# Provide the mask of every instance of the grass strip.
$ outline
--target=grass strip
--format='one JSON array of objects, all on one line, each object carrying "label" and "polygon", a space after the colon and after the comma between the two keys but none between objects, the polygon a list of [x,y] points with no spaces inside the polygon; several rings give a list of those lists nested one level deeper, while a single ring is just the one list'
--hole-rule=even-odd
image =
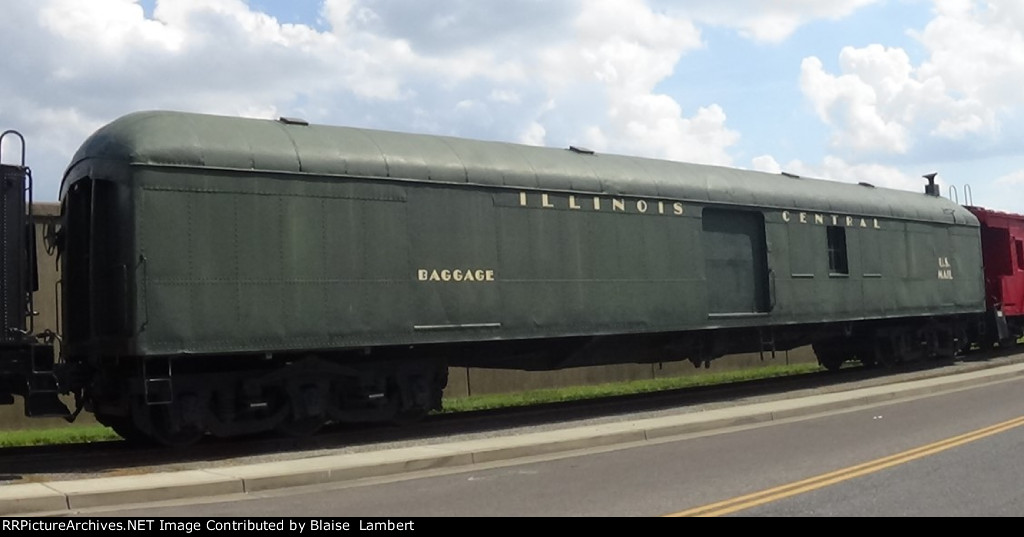
[{"label": "grass strip", "polygon": [[0,448],[63,444],[88,443],[115,440],[120,440],[119,436],[106,426],[98,425],[69,425],[64,427],[45,429],[27,429],[7,431],[0,431]]},{"label": "grass strip", "polygon": [[629,395],[753,380],[779,377],[807,373],[822,370],[818,364],[796,364],[787,366],[771,366],[754,369],[655,379],[558,388],[532,390],[513,393],[477,395],[444,399],[444,409],[440,412],[449,413],[483,410],[606,397]]}]

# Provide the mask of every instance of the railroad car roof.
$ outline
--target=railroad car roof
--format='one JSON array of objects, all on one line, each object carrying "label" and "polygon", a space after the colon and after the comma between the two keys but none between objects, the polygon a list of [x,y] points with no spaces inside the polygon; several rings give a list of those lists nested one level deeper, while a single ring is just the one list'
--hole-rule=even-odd
[{"label": "railroad car roof", "polygon": [[647,197],[944,222],[955,222],[977,225],[977,220],[965,209],[945,198],[905,191],[723,167],[573,150],[356,128],[314,125],[294,121],[253,119],[164,111],[129,113],[98,130],[83,143],[65,174],[62,197],[69,185],[110,165],[131,165],[212,168],[288,174],[371,177],[628,196]]},{"label": "railroad car roof", "polygon": [[1017,227],[1024,227],[1024,215],[1020,214],[993,210],[975,206],[967,206],[968,210],[978,218],[981,225],[985,226],[1002,228]]}]

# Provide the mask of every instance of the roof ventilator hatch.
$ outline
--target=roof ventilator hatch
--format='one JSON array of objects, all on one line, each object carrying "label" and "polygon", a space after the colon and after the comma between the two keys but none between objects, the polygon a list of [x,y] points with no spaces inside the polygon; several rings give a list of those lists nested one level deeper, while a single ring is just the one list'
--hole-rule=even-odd
[{"label": "roof ventilator hatch", "polygon": [[309,122],[307,120],[300,118],[287,117],[281,116],[283,117],[279,117],[278,122],[289,125],[294,125],[309,126]]}]

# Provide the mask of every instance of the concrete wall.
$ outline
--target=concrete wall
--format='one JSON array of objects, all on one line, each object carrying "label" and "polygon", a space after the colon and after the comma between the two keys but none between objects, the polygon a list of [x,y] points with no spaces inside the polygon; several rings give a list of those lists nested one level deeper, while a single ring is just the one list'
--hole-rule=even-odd
[{"label": "concrete wall", "polygon": [[809,346],[788,352],[777,352],[773,359],[770,353],[764,353],[763,360],[759,353],[731,355],[713,361],[709,369],[694,367],[689,361],[585,367],[548,372],[516,371],[470,368],[450,368],[448,386],[445,391],[445,396],[454,397],[499,393],[509,393],[529,390],[619,382],[688,376],[699,376],[730,371],[754,369],[771,366],[818,362]]},{"label": "concrete wall", "polygon": [[[804,348],[786,353],[777,353],[773,360],[767,352],[763,361],[758,353],[729,356],[713,361],[710,369],[696,368],[688,361],[653,364],[630,364],[576,368],[552,372],[536,372],[497,370],[473,368],[451,368],[446,396],[454,397],[483,394],[506,393],[538,389],[694,375],[783,364],[815,363],[816,359],[810,349]],[[46,223],[57,221],[60,209],[57,203],[35,203],[33,209],[37,235],[37,254],[39,262],[39,290],[34,295],[33,309],[39,313],[34,320],[34,328],[37,334],[46,329],[58,332],[58,295],[60,272],[55,257],[46,253],[43,232]],[[0,406],[0,430],[59,427],[68,425],[63,419],[25,419],[20,397],[15,405]],[[80,424],[95,423],[90,416],[83,413],[75,423]]]}]

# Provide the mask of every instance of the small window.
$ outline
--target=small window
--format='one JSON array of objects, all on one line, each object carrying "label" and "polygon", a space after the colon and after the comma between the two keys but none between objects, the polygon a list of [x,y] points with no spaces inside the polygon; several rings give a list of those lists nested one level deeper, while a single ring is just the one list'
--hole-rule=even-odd
[{"label": "small window", "polygon": [[827,226],[827,238],[829,265],[830,274],[845,275],[849,275],[847,250],[845,228],[837,226]]},{"label": "small window", "polygon": [[1024,270],[1024,240],[1015,240],[1017,264],[1018,268]]}]

